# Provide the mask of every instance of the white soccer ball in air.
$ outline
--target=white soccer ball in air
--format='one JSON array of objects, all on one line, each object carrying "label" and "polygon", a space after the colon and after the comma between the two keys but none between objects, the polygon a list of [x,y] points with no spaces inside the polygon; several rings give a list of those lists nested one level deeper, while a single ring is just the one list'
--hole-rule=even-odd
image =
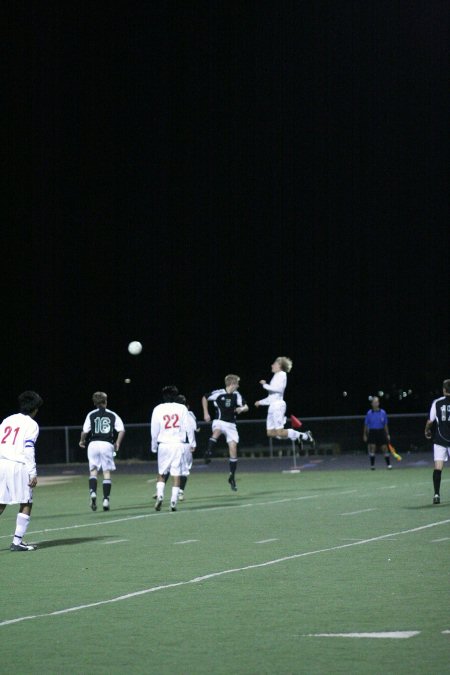
[{"label": "white soccer ball in air", "polygon": [[137,355],[141,353],[143,348],[141,343],[138,341],[133,341],[129,343],[128,348],[128,352],[133,355]]}]

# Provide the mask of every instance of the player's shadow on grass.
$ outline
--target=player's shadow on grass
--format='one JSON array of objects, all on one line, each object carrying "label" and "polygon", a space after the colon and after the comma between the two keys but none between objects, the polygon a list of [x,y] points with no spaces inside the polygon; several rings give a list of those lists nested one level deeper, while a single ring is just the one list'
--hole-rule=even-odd
[{"label": "player's shadow on grass", "polygon": [[112,538],[109,536],[96,536],[94,537],[78,537],[59,539],[37,542],[36,546],[39,549],[51,548],[59,546],[74,545],[85,543],[98,541]]},{"label": "player's shadow on grass", "polygon": [[437,514],[444,506],[444,508],[450,506],[450,501],[448,504],[444,504],[436,505],[432,503],[416,505],[404,506],[403,508],[407,510],[423,510],[421,509],[430,510],[434,510]]}]

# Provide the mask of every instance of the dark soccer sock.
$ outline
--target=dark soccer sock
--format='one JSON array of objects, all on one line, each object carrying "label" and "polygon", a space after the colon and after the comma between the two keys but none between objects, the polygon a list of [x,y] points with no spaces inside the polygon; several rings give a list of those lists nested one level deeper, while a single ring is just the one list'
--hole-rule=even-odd
[{"label": "dark soccer sock", "polygon": [[97,478],[93,477],[90,477],[89,480],[89,489],[90,493],[93,492],[95,492],[96,494],[97,488]]},{"label": "dark soccer sock", "polygon": [[389,455],[385,455],[385,459],[387,466],[389,466],[391,462],[390,461],[390,457]]},{"label": "dark soccer sock", "polygon": [[372,466],[372,468],[375,464],[375,455],[369,455],[370,461],[370,466]]},{"label": "dark soccer sock", "polygon": [[106,480],[103,481],[103,497],[105,498],[109,498],[111,491],[111,480],[106,479]]},{"label": "dark soccer sock", "polygon": [[211,454],[213,453],[215,448],[217,444],[217,440],[215,438],[211,437],[208,441],[207,452]]},{"label": "dark soccer sock", "polygon": [[440,494],[440,490],[441,478],[442,471],[438,469],[434,469],[433,476],[433,480],[434,490],[435,494],[439,495]]},{"label": "dark soccer sock", "polygon": [[163,478],[163,479],[166,484],[168,480],[170,475],[170,472],[165,474],[164,473]]},{"label": "dark soccer sock", "polygon": [[188,477],[186,476],[180,476],[180,486],[179,486],[181,490],[184,490],[187,482]]},{"label": "dark soccer sock", "polygon": [[237,465],[237,459],[230,459],[229,462],[229,466],[231,475],[234,477],[236,471]]}]

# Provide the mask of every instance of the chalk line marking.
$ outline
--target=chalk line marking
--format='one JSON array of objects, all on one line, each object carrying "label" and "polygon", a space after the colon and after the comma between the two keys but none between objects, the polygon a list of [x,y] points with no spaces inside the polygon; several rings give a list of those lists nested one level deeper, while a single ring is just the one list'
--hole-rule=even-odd
[{"label": "chalk line marking", "polygon": [[[157,513],[153,512],[133,516],[129,516],[112,520],[103,520],[54,528],[46,528],[41,530],[27,531],[27,536],[39,534],[44,534],[88,527],[105,527],[109,525],[147,518],[152,518],[173,517],[171,512],[165,512]],[[232,504],[221,506],[207,507],[193,511],[185,510],[187,511],[179,510],[178,515],[194,514],[214,512],[220,510],[245,508],[257,506],[271,506],[271,505],[318,498],[319,495],[306,495],[298,497],[286,498],[278,500],[240,504]],[[5,535],[0,535],[0,539],[12,537],[6,533]],[[149,504],[149,509],[153,506]]]},{"label": "chalk line marking", "polygon": [[269,538],[271,539],[267,539],[254,542],[256,544],[263,544],[272,542],[276,541],[280,541],[279,540],[278,538]]},{"label": "chalk line marking", "polygon": [[199,541],[200,540],[194,539],[189,539],[191,540],[186,540],[182,541],[174,542],[174,545],[180,544],[184,544],[195,543]]},{"label": "chalk line marking", "polygon": [[450,538],[450,537],[444,537],[442,538],[436,539],[431,541],[431,543],[437,543],[445,541],[448,541]]},{"label": "chalk line marking", "polygon": [[441,634],[450,634],[450,630],[445,630],[441,632],[443,633]]},{"label": "chalk line marking", "polygon": [[302,635],[299,637],[329,637],[352,638],[368,638],[407,639],[419,635],[421,631],[393,631],[389,632],[381,632],[359,633],[323,633]]},{"label": "chalk line marking", "polygon": [[101,542],[101,545],[107,545],[120,543],[124,542],[128,542],[130,540],[124,539],[120,539],[118,540],[109,541],[105,542]]},{"label": "chalk line marking", "polygon": [[367,512],[375,511],[378,509],[374,508],[367,508],[369,509],[365,509],[352,512],[349,512],[338,514],[342,516],[355,515]]},{"label": "chalk line marking", "polygon": [[229,569],[211,573],[185,581],[181,581],[153,587],[108,599],[87,604],[74,606],[51,612],[20,617],[13,619],[5,620],[0,622],[0,627],[36,619],[62,615],[95,607],[103,606],[160,591],[196,584],[223,576],[251,570],[255,570],[285,562],[323,553],[341,550],[360,545],[382,540],[391,537],[423,531],[438,526],[450,523],[450,518],[407,530],[398,531],[359,541],[295,554],[264,562],[247,565],[242,567]]},{"label": "chalk line marking", "polygon": [[378,490],[395,489],[398,487],[395,485],[390,485],[388,486],[384,486],[376,488]]}]

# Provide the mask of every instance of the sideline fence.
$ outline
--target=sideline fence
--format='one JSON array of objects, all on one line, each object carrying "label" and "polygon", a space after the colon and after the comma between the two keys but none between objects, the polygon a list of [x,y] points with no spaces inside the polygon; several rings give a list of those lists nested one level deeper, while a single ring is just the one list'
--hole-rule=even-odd
[{"label": "sideline fence", "polygon": [[[365,453],[367,449],[362,438],[364,416],[339,416],[337,417],[314,417],[302,418],[304,430],[310,429],[316,441],[315,449],[309,448],[306,443],[302,454],[346,454]],[[86,462],[86,450],[78,446],[81,430],[81,425],[65,425],[67,426],[41,427],[37,448],[37,462],[43,464]],[[256,420],[239,420],[237,424],[240,437],[239,454],[243,457],[279,457],[291,455],[293,451],[291,440],[268,439],[265,430],[265,418]],[[424,437],[424,428],[428,413],[389,414],[389,426],[392,442],[399,453],[425,451],[429,446]],[[150,423],[126,424],[126,433],[118,458],[125,460],[137,459],[146,461],[155,459],[155,455],[150,452]],[[200,431],[197,435],[197,457],[202,456],[210,434],[211,424],[198,421]],[[217,456],[227,456],[227,447],[223,436],[218,442]]]}]

